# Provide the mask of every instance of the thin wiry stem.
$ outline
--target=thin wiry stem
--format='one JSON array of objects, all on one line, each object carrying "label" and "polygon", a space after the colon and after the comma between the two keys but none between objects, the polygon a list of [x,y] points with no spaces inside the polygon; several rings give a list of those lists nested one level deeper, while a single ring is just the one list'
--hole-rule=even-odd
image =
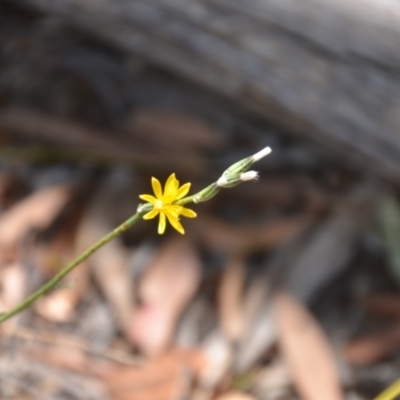
[{"label": "thin wiry stem", "polygon": [[0,314],[0,324],[22,311],[31,305],[40,297],[48,292],[59,284],[64,277],[80,264],[91,256],[96,251],[110,241],[124,232],[136,223],[144,215],[146,211],[139,211],[111,232],[102,238],[62,269],[50,280],[18,305],[9,311]]},{"label": "thin wiry stem", "polygon": [[[138,212],[120,225],[107,235],[103,237],[61,270],[50,280],[29,296],[21,303],[12,309],[6,312],[0,313],[0,324],[19,313],[33,304],[37,299],[56,287],[62,280],[68,274],[76,267],[91,256],[96,251],[109,242],[127,230],[142,218],[150,209],[150,204],[143,204],[138,207]],[[189,197],[181,200],[185,204],[192,201],[194,196]]]}]

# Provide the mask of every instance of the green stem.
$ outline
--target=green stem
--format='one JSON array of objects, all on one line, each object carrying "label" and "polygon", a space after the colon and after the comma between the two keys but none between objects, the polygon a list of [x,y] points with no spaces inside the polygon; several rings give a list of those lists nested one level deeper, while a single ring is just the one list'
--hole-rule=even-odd
[{"label": "green stem", "polygon": [[49,281],[28,297],[21,303],[9,311],[0,314],[0,323],[1,323],[12,317],[28,307],[40,297],[45,294],[59,284],[64,277],[76,267],[92,255],[96,251],[110,241],[124,232],[136,223],[145,213],[147,209],[142,209],[111,232],[102,238],[83,253],[62,269]]},{"label": "green stem", "polygon": [[[123,223],[101,239],[76,258],[70,263],[62,269],[50,280],[29,296],[21,303],[9,311],[0,313],[0,324],[32,305],[37,299],[45,294],[58,285],[64,277],[72,271],[76,267],[91,256],[97,250],[124,232],[132,226],[148,212],[151,208],[151,204],[148,203],[139,205],[137,213]],[[181,200],[182,204],[186,204],[193,201],[195,195]]]},{"label": "green stem", "polygon": [[213,197],[218,193],[220,189],[217,184],[216,182],[215,182],[210,185],[206,187],[206,188],[195,194],[177,201],[174,204],[182,206],[191,202],[198,203],[202,202],[207,201]]},{"label": "green stem", "polygon": [[194,201],[195,195],[191,195],[193,196],[186,197],[173,203],[174,204],[182,206],[186,204],[190,203]]}]

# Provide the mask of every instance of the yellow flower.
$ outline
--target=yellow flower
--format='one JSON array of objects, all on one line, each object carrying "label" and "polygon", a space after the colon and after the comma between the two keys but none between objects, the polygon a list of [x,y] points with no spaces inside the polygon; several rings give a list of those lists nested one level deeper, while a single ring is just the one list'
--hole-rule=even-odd
[{"label": "yellow flower", "polygon": [[167,180],[163,194],[160,182],[156,178],[152,177],[152,185],[155,196],[145,194],[138,196],[142,199],[153,204],[153,209],[142,218],[146,220],[154,218],[159,214],[160,216],[158,228],[158,233],[162,235],[165,231],[166,225],[166,219],[167,217],[170,223],[179,233],[184,234],[184,229],[179,220],[180,215],[190,218],[194,218],[198,215],[193,211],[173,203],[181,199],[189,192],[191,184],[187,183],[179,188],[179,181],[176,179],[175,174],[171,174]]}]

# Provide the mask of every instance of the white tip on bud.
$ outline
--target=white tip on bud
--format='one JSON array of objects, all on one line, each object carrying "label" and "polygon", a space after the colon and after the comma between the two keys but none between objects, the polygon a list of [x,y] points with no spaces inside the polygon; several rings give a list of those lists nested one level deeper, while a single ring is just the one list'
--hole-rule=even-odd
[{"label": "white tip on bud", "polygon": [[227,185],[228,183],[228,181],[225,175],[222,175],[217,181],[217,186],[219,187],[223,187]]},{"label": "white tip on bud", "polygon": [[268,155],[272,152],[272,150],[269,146],[267,147],[266,147],[257,153],[252,156],[253,163],[254,162],[256,162]]},{"label": "white tip on bud", "polygon": [[241,181],[246,182],[244,181],[248,181],[257,180],[259,177],[258,172],[256,171],[246,171],[248,172],[241,173],[240,176]]}]

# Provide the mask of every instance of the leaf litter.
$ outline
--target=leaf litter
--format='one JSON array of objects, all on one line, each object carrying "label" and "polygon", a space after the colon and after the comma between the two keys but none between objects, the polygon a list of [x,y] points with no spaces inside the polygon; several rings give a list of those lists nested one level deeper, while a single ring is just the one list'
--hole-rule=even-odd
[{"label": "leaf litter", "polygon": [[[60,378],[65,371],[76,376],[81,387],[89,388],[106,399],[172,400],[183,398],[264,400],[301,398],[306,400],[323,399],[344,400],[347,388],[357,389],[357,381],[343,374],[336,360],[344,358],[348,369],[379,363],[399,348],[396,319],[400,315],[395,300],[376,297],[373,280],[369,281],[371,301],[354,303],[351,307],[369,307],[395,321],[391,330],[355,339],[350,327],[346,329],[347,307],[329,300],[327,314],[319,321],[308,308],[324,302],[325,288],[335,291],[335,280],[352,270],[356,251],[362,251],[362,240],[367,231],[372,233],[370,225],[382,192],[374,182],[355,181],[353,188],[336,189],[335,197],[316,180],[308,180],[305,191],[314,185],[310,198],[324,191],[317,209],[306,200],[300,205],[266,196],[264,203],[235,190],[230,198],[218,197],[188,227],[187,235],[179,238],[171,232],[164,238],[157,238],[152,226],[138,225],[138,232],[129,232],[101,249],[69,276],[63,285],[42,298],[11,325],[4,325],[1,345],[6,358],[11,348],[18,352],[20,365],[40,365],[28,390],[22,382],[14,388],[14,398],[23,393],[47,392],[51,399],[68,390]],[[2,254],[0,304],[4,311],[22,300],[27,293],[44,282],[63,265],[134,212],[135,200],[146,177],[123,166],[95,176],[95,181],[86,188],[79,181],[35,189],[7,206],[0,219]],[[340,309],[341,328],[325,334],[322,327]],[[55,367],[54,377],[48,383],[41,371]],[[146,240],[152,243],[145,258],[141,256]],[[301,298],[304,304],[279,288],[286,288]],[[22,368],[16,379],[25,379],[27,370]],[[87,192],[73,207],[78,192]],[[274,176],[275,172],[267,168],[264,174]],[[395,292],[380,295],[398,297]],[[374,251],[383,252],[383,245]],[[339,335],[342,347],[336,344]],[[54,168],[49,164],[43,170]]]}]

